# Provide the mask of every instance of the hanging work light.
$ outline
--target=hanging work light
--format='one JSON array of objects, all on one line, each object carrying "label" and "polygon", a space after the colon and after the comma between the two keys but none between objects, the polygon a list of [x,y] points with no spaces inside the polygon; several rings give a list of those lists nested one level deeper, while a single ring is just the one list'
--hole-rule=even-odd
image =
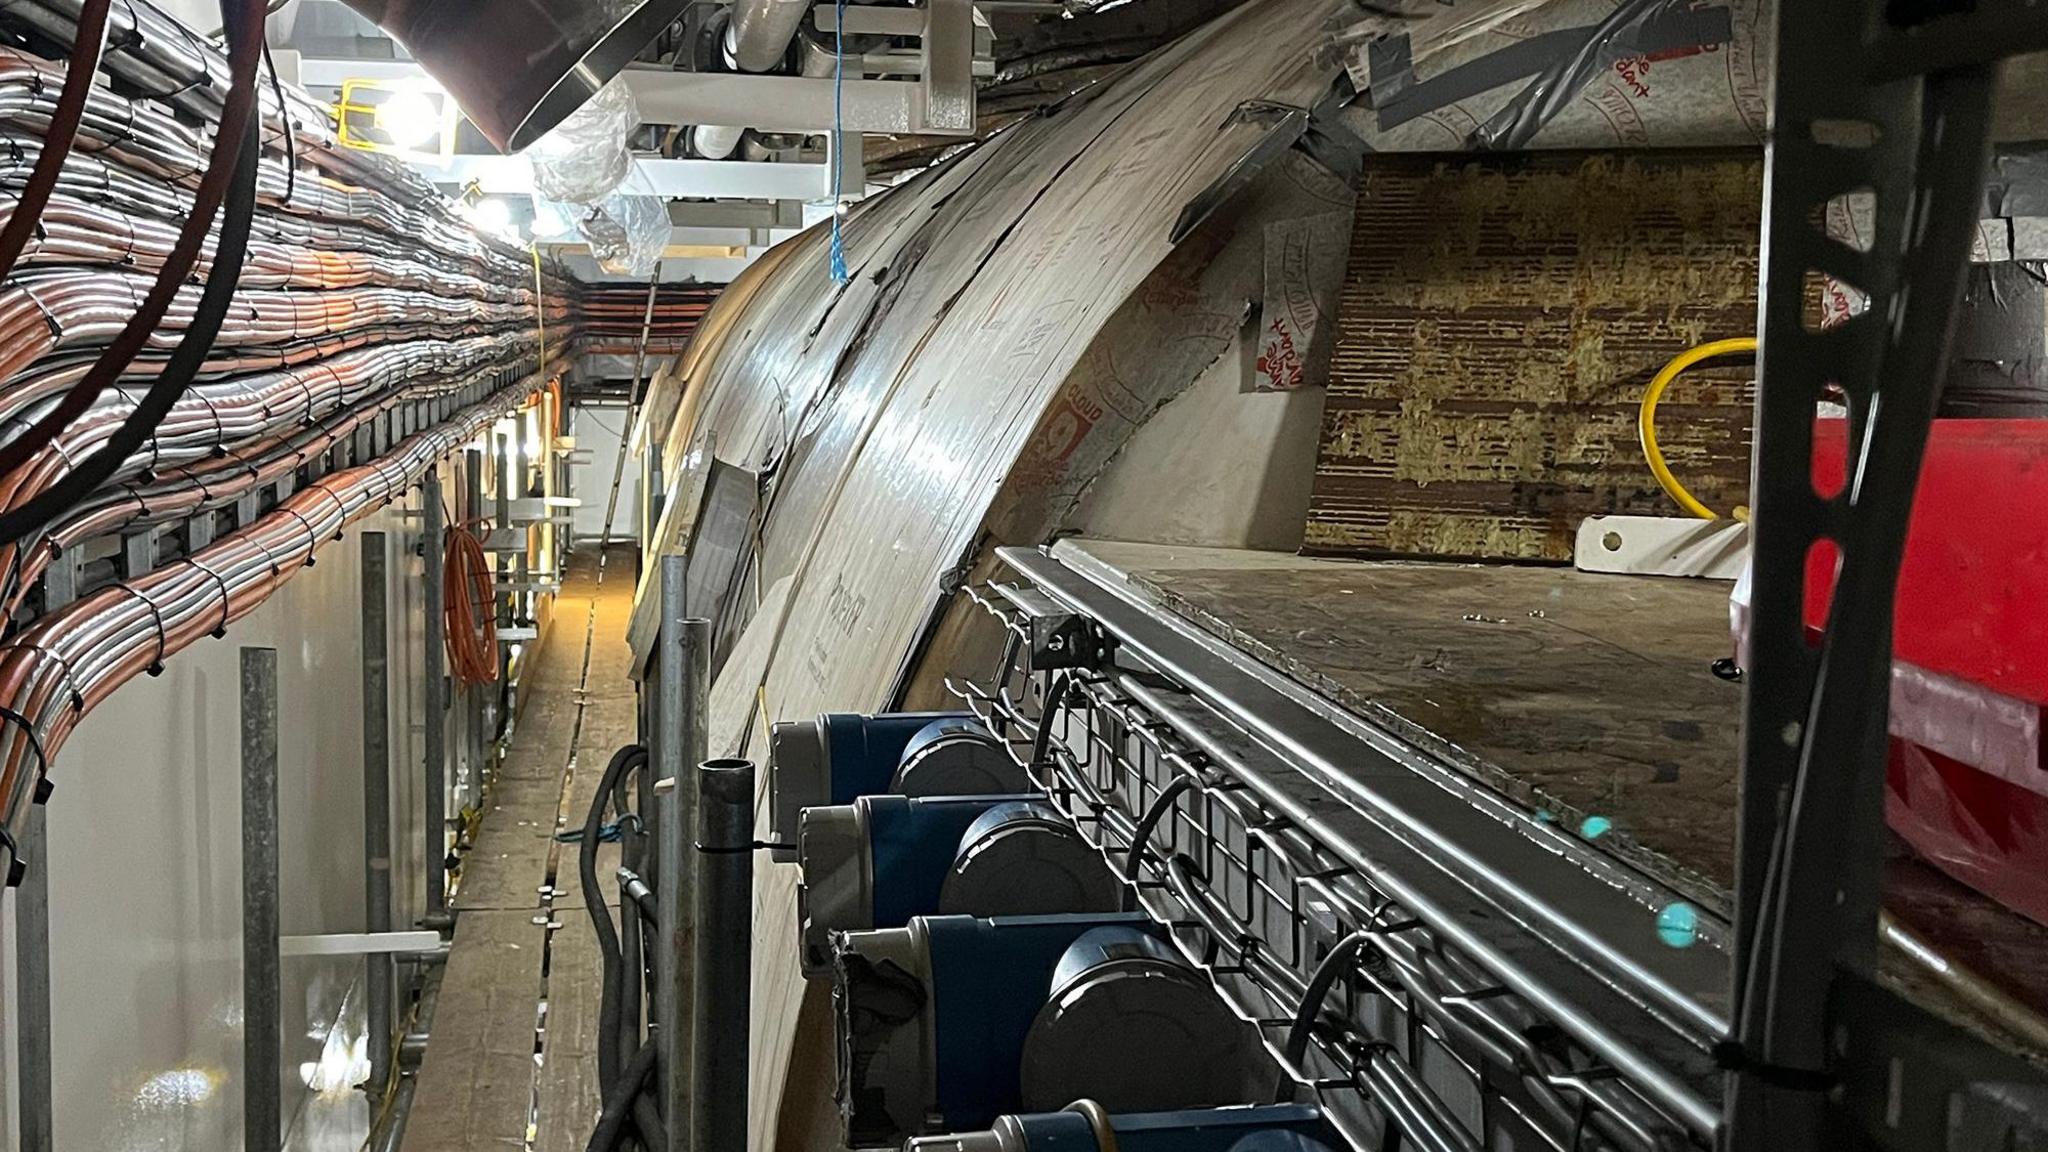
[{"label": "hanging work light", "polygon": [[471,120],[500,151],[515,152],[527,147],[582,105],[678,17],[690,0],[344,0],[349,5],[399,41],[453,97]]}]

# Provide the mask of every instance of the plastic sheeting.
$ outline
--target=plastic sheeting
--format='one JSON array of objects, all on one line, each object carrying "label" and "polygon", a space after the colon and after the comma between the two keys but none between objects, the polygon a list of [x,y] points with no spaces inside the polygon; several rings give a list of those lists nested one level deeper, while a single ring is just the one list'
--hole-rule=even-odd
[{"label": "plastic sheeting", "polygon": [[655,196],[619,193],[605,197],[579,222],[578,229],[590,245],[592,255],[605,272],[641,278],[653,273],[673,233],[666,200]]},{"label": "plastic sheeting", "polygon": [[1763,140],[1774,17],[1768,0],[1620,0],[1395,0],[1342,22],[1334,40],[1361,98],[1345,121],[1375,151],[1502,150],[1532,148],[1685,147],[1755,144]]},{"label": "plastic sheeting", "polygon": [[632,169],[632,156],[628,146],[629,135],[640,125],[636,103],[622,79],[614,78],[577,111],[527,149],[524,154],[531,164],[536,198],[594,206],[618,189]]}]

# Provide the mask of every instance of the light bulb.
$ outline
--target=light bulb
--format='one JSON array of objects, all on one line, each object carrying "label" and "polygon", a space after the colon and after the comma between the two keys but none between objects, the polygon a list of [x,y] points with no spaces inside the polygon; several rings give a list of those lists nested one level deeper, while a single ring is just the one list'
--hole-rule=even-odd
[{"label": "light bulb", "polygon": [[510,206],[502,199],[486,198],[474,205],[470,211],[471,220],[479,229],[503,236],[515,235]]},{"label": "light bulb", "polygon": [[376,112],[377,126],[389,136],[396,147],[409,151],[418,149],[430,142],[442,131],[444,112],[441,102],[427,92],[409,89],[397,92],[378,105]]}]

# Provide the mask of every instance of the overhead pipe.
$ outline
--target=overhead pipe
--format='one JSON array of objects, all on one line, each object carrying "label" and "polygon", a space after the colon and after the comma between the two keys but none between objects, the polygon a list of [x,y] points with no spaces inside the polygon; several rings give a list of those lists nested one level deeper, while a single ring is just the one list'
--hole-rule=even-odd
[{"label": "overhead pipe", "polygon": [[701,156],[708,159],[725,159],[731,157],[738,149],[746,130],[743,126],[699,125],[692,129],[691,141],[693,149]]},{"label": "overhead pipe", "polygon": [[725,51],[729,60],[742,71],[757,73],[771,72],[778,69],[812,5],[811,0],[738,0],[734,7],[725,42]]}]

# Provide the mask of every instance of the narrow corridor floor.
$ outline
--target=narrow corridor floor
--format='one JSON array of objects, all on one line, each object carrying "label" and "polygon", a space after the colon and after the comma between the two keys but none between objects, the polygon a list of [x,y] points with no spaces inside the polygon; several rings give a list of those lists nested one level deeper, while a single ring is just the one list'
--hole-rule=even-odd
[{"label": "narrow corridor floor", "polygon": [[[455,897],[458,923],[403,1144],[404,1152],[576,1152],[585,1146],[600,1107],[596,1061],[601,960],[576,877],[576,845],[555,841],[559,830],[579,829],[607,759],[636,736],[636,698],[625,636],[634,585],[631,549],[614,549],[601,586],[595,551],[573,557],[545,639],[527,674],[521,711]],[[598,859],[607,904],[615,908],[616,846],[607,846]],[[584,679],[586,634],[589,638],[587,687]]]}]

